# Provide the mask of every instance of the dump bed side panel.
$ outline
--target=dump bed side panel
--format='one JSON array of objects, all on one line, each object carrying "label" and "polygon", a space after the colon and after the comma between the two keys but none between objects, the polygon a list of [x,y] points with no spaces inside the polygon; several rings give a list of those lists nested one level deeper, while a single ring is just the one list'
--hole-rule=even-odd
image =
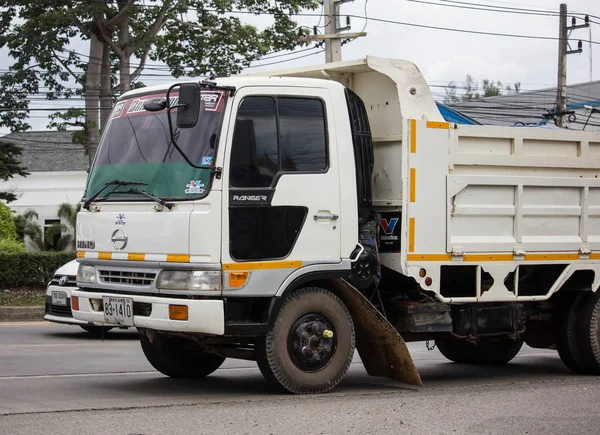
[{"label": "dump bed side panel", "polygon": [[590,286],[595,290],[600,283],[600,162],[597,151],[600,138],[598,133],[503,127],[469,126],[418,120],[406,120],[403,153],[403,193],[399,252],[383,252],[381,258],[384,265],[412,277],[426,290],[430,290],[444,301],[515,300],[543,300],[559,289],[575,274],[586,270],[594,273],[578,276],[579,281],[590,279]]}]

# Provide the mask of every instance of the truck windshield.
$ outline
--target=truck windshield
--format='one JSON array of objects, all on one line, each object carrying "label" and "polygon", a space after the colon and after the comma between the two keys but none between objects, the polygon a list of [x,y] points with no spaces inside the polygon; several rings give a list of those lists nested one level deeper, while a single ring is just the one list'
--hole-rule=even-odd
[{"label": "truck windshield", "polygon": [[[195,128],[176,130],[176,110],[172,111],[174,134],[178,145],[193,163],[207,168],[195,168],[189,165],[171,142],[166,109],[159,112],[147,112],[143,106],[146,100],[165,97],[164,93],[133,97],[119,102],[115,105],[99,144],[98,151],[89,175],[84,198],[88,198],[114,179],[123,179],[144,183],[143,191],[164,199],[196,199],[207,195],[211,178],[211,168],[214,164],[217,141],[221,128],[226,96],[226,92],[219,90],[203,90],[201,112]],[[103,198],[110,193],[110,200],[136,199],[149,200],[141,195],[113,192],[114,189],[108,189],[98,197]],[[177,93],[171,92],[171,99],[177,99]]]}]

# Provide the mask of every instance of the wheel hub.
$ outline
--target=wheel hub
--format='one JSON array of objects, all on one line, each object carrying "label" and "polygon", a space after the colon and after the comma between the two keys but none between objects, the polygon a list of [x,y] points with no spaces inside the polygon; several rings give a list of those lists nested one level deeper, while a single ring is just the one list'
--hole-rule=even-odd
[{"label": "wheel hub", "polygon": [[332,323],[328,318],[321,314],[313,313],[308,313],[298,318],[291,328],[288,338],[288,351],[294,365],[305,372],[314,372],[320,370],[327,365],[335,353],[337,342],[337,337]]}]

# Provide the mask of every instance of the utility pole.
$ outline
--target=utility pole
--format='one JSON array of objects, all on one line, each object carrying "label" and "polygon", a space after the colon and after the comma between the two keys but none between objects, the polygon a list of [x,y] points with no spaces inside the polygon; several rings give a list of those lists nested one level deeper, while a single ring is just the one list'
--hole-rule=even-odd
[{"label": "utility pole", "polygon": [[342,4],[355,0],[323,0],[323,10],[325,22],[325,35],[319,35],[315,26],[314,35],[301,38],[301,41],[310,41],[321,40],[325,42],[325,47],[326,63],[338,62],[342,60],[342,55],[341,50],[342,44],[342,40],[356,38],[368,35],[364,32],[352,33],[341,33],[350,30],[350,18],[346,16],[346,26],[341,28],[340,19],[340,9]]},{"label": "utility pole", "polygon": [[589,27],[589,16],[585,15],[585,23],[577,26],[575,17],[572,18],[572,25],[567,27],[567,4],[560,4],[559,31],[558,69],[557,97],[556,102],[556,125],[560,127],[566,127],[567,114],[567,67],[566,63],[568,54],[582,53],[582,41],[578,40],[578,49],[572,50],[569,44],[569,36],[573,30]]}]

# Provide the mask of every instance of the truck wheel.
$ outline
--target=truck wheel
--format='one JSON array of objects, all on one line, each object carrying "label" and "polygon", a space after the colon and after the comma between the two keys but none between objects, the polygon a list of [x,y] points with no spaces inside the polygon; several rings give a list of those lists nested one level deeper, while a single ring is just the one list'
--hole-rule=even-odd
[{"label": "truck wheel", "polygon": [[503,338],[482,338],[476,344],[462,340],[450,341],[440,340],[436,340],[436,344],[441,353],[448,359],[454,362],[461,363],[485,365],[500,365],[505,364],[512,360],[519,352],[523,344],[523,340],[514,340],[502,337]]},{"label": "truck wheel", "polygon": [[105,333],[113,329],[113,327],[94,326],[92,325],[80,325],[81,328],[85,331],[95,336],[100,336],[103,332]]},{"label": "truck wheel", "polygon": [[310,287],[293,292],[285,301],[271,330],[265,338],[264,343],[259,343],[256,348],[257,363],[265,379],[274,383],[286,391],[297,394],[320,393],[332,390],[342,379],[348,370],[354,354],[355,346],[355,332],[351,316],[347,308],[339,298],[323,288]]},{"label": "truck wheel", "polygon": [[564,311],[559,316],[558,332],[556,342],[556,348],[561,359],[567,368],[576,373],[582,373],[584,365],[583,357],[576,339],[577,333],[576,326],[578,318],[581,313],[581,309],[589,295],[588,293],[580,293]]},{"label": "truck wheel", "polygon": [[583,373],[593,375],[600,375],[600,291],[593,294],[587,294],[585,299],[582,303],[578,313],[577,312],[576,340],[580,350],[583,361]]},{"label": "truck wheel", "polygon": [[175,378],[200,378],[208,376],[221,366],[225,358],[212,354],[201,351],[195,342],[178,337],[173,337],[160,335],[156,335],[151,342],[145,334],[140,334],[140,340],[142,349],[149,363],[157,370],[165,375]]}]

